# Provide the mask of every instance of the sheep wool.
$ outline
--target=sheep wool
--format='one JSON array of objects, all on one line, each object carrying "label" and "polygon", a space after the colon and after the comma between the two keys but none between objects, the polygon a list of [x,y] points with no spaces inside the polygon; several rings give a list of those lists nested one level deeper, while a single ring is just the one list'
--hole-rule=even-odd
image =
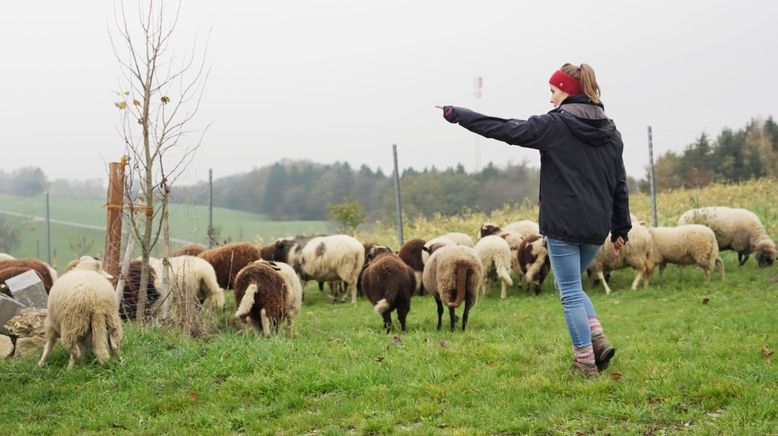
[{"label": "sheep wool", "polygon": [[631,285],[631,289],[636,290],[642,279],[645,288],[648,284],[649,278],[654,266],[652,259],[653,239],[647,227],[633,222],[633,227],[628,233],[629,242],[623,247],[619,256],[615,255],[615,248],[610,239],[610,233],[587,271],[590,275],[595,277],[604,287],[607,296],[612,291],[605,279],[605,273],[623,268],[630,267],[638,271]]},{"label": "sheep wool", "polygon": [[711,273],[716,266],[718,266],[721,278],[724,279],[724,266],[718,255],[719,251],[717,242],[714,232],[706,226],[698,224],[688,224],[675,227],[653,227],[649,228],[653,240],[652,261],[654,265],[658,265],[662,274],[666,264],[670,263],[680,265],[696,265],[703,269],[705,276],[705,281],[709,283]]},{"label": "sheep wool", "polygon": [[507,286],[512,286],[513,282],[510,276],[511,264],[511,249],[507,241],[500,237],[495,235],[490,235],[480,239],[474,248],[480,259],[484,270],[483,279],[480,285],[482,294],[488,293],[491,289],[491,279],[496,276],[501,282],[501,299],[507,299]]},{"label": "sheep wool", "polygon": [[415,279],[415,293],[421,296],[423,291],[422,280],[422,272],[424,268],[422,257],[423,248],[426,242],[425,240],[419,239],[413,239],[404,243],[399,252],[399,256],[403,261],[407,265],[414,271]]},{"label": "sheep wool", "polygon": [[249,243],[239,242],[217,247],[201,252],[198,256],[212,265],[216,273],[219,286],[224,289],[231,289],[237,274],[243,267],[261,258],[261,252],[257,247]]},{"label": "sheep wool", "polygon": [[368,264],[360,276],[363,292],[373,306],[374,311],[383,317],[384,327],[388,333],[392,328],[391,311],[397,308],[397,315],[400,322],[402,331],[406,332],[406,318],[410,308],[411,297],[416,287],[414,274],[413,270],[388,248],[381,246],[375,246],[368,252]]},{"label": "sheep wool", "polygon": [[110,360],[109,350],[113,351],[116,356],[120,356],[120,345],[123,333],[119,311],[113,287],[110,281],[112,277],[102,270],[102,263],[84,255],[72,269],[59,278],[50,291],[47,308],[48,313],[44,325],[47,340],[38,366],[43,366],[58,337],[62,344],[70,354],[69,368],[73,368],[82,358],[82,347],[91,346],[98,361],[102,364]]},{"label": "sheep wool", "polygon": [[234,291],[235,295],[235,301],[237,308],[235,316],[249,322],[262,332],[265,337],[270,336],[271,331],[277,331],[279,325],[284,319],[288,305],[284,279],[276,268],[267,263],[255,262],[241,269],[236,278]]},{"label": "sheep wool", "polygon": [[453,245],[439,248],[432,253],[425,267],[423,274],[424,285],[435,297],[438,308],[438,329],[441,329],[442,322],[443,304],[449,308],[452,332],[454,329],[456,321],[454,310],[465,301],[465,307],[462,322],[462,329],[465,330],[470,309],[477,303],[477,291],[483,275],[483,267],[477,254],[473,248]]}]

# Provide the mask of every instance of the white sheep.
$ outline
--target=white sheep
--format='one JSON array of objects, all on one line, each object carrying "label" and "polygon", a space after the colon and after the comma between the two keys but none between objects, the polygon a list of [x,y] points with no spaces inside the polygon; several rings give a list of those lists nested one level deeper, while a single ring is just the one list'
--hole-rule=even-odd
[{"label": "white sheep", "polygon": [[[184,255],[169,258],[171,268],[169,277],[170,281],[170,290],[179,289],[182,295],[192,295],[202,303],[204,307],[213,311],[224,308],[225,298],[224,290],[219,285],[214,267],[206,260],[197,256]],[[155,269],[155,288],[162,293],[162,276],[163,270],[162,259],[156,258],[149,258],[149,264]],[[159,296],[162,306],[162,318],[167,317],[173,294]]]},{"label": "white sheep", "polygon": [[457,232],[451,232],[444,235],[443,236],[453,241],[455,244],[470,247],[474,247],[474,243],[471,237],[465,233]]},{"label": "white sheep", "polygon": [[540,233],[539,226],[536,222],[529,220],[520,220],[522,221],[513,222],[505,226],[502,230],[515,232],[521,234],[525,238]]},{"label": "white sheep", "polygon": [[455,309],[465,302],[465,307],[462,320],[462,329],[465,330],[470,309],[477,303],[478,286],[481,282],[483,274],[483,267],[477,254],[473,248],[455,245],[441,247],[434,250],[425,266],[422,278],[425,288],[435,296],[438,310],[438,331],[442,325],[443,303],[449,308],[451,331],[453,331],[456,323]]},{"label": "white sheep", "polygon": [[694,209],[685,212],[680,218],[677,224],[701,224],[710,227],[716,236],[719,251],[732,250],[738,252],[738,259],[741,266],[748,260],[750,253],[755,252],[759,267],[771,266],[774,262],[776,249],[775,242],[769,236],[757,215],[746,209],[717,206]]},{"label": "white sheep", "polygon": [[694,264],[703,269],[706,282],[710,282],[710,274],[717,265],[722,279],[724,278],[724,266],[718,255],[718,246],[714,232],[706,226],[697,224],[688,224],[675,227],[653,227],[649,228],[653,243],[652,254],[652,263],[659,266],[661,276],[665,267],[669,263],[680,265],[689,265]]},{"label": "white sheep", "polygon": [[445,236],[440,236],[430,240],[426,242],[422,248],[422,261],[425,265],[429,258],[431,253],[437,249],[446,246],[454,246],[459,245],[451,239]]},{"label": "white sheep", "polygon": [[102,262],[84,255],[61,277],[55,282],[50,291],[47,307],[48,312],[44,325],[47,341],[38,365],[43,366],[58,336],[63,346],[70,354],[69,368],[73,368],[82,358],[82,347],[91,346],[98,361],[102,364],[110,360],[109,349],[120,357],[120,344],[123,333],[118,305],[112,284],[109,280],[114,278],[102,269]]},{"label": "white sheep", "polygon": [[633,227],[628,233],[628,243],[624,245],[619,256],[615,256],[615,248],[608,235],[605,242],[600,249],[597,255],[588,269],[588,274],[592,275],[602,283],[607,295],[611,292],[605,277],[604,273],[624,268],[631,267],[638,271],[631,285],[631,289],[636,290],[642,279],[644,287],[648,286],[648,281],[654,266],[652,260],[652,248],[653,240],[648,228],[638,223],[633,223]]},{"label": "white sheep", "polygon": [[10,255],[11,254],[4,253],[0,253],[0,260],[12,260],[16,258]]},{"label": "white sheep", "polygon": [[307,240],[284,239],[276,241],[276,249],[273,256],[275,260],[290,264],[300,276],[304,288],[306,280],[331,281],[342,280],[351,290],[351,296],[352,304],[356,304],[358,278],[364,264],[365,250],[363,244],[351,236],[341,234],[335,235],[315,237]]},{"label": "white sheep", "polygon": [[513,282],[510,276],[512,254],[510,246],[505,240],[498,236],[490,235],[479,239],[474,248],[480,259],[484,270],[482,283],[480,284],[481,290],[481,294],[485,294],[491,290],[491,279],[494,274],[501,280],[501,299],[507,299],[507,286],[512,286]]}]

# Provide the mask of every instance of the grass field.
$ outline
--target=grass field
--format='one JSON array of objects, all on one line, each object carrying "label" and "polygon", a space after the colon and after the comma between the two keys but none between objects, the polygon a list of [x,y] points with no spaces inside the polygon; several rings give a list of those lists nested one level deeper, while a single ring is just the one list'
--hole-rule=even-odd
[{"label": "grass field", "polygon": [[[220,239],[228,238],[234,241],[266,241],[289,235],[330,232],[329,223],[322,221],[273,221],[262,215],[221,208],[214,208],[213,216],[214,224],[220,231]],[[51,229],[53,264],[59,264],[85,253],[90,254],[102,253],[104,249],[104,231],[53,223]],[[52,220],[64,221],[105,228],[107,219],[104,202],[89,199],[51,197],[50,202],[50,216]],[[171,238],[205,243],[208,224],[208,208],[204,206],[173,204],[170,211]],[[21,246],[13,253],[17,258],[30,256],[46,259],[45,228],[43,222],[32,222],[23,218],[1,215],[5,217],[6,223],[23,229]],[[0,209],[35,216],[44,216],[44,197],[16,197],[0,195]],[[90,250],[82,251],[87,246]]]},{"label": "grass field", "polygon": [[[739,269],[732,253],[725,254],[727,277],[705,285],[700,270],[669,268],[663,281],[641,291],[628,290],[631,272],[613,274],[614,294],[606,297],[600,289],[590,292],[610,339],[618,349],[611,366],[599,380],[587,381],[569,375],[569,343],[559,301],[549,280],[538,298],[514,289],[507,301],[499,301],[497,288],[473,308],[467,332],[436,331],[435,301],[429,296],[413,298],[408,334],[384,334],[380,318],[363,298],[356,306],[330,303],[312,284],[306,289],[306,301],[296,323],[297,337],[264,338],[228,327],[204,340],[187,339],[163,328],[126,326],[122,363],[113,359],[105,368],[89,363],[67,372],[67,353],[57,346],[45,368],[37,368],[35,358],[0,361],[0,434],[162,433],[335,434],[351,433],[470,434],[518,433],[607,434],[774,434],[778,429],[778,371],[770,351],[777,346],[778,269],[757,269],[753,261]],[[227,314],[235,307],[229,300]]]}]

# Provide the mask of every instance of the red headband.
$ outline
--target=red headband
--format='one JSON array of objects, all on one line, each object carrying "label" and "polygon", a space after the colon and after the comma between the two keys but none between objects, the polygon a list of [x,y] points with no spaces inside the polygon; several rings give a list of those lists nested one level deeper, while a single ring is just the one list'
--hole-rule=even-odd
[{"label": "red headband", "polygon": [[570,95],[576,95],[580,93],[580,88],[579,81],[573,77],[561,71],[562,70],[556,70],[552,75],[549,80],[550,84],[560,89]]}]

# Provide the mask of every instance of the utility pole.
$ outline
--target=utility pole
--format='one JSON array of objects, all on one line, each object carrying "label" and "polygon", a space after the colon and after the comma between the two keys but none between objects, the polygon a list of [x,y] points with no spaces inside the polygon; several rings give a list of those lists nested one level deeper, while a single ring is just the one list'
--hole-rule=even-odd
[{"label": "utility pole", "polygon": [[213,222],[213,190],[212,169],[209,169],[209,219],[207,232],[208,242],[208,248],[212,248],[213,246],[214,233]]},{"label": "utility pole", "polygon": [[[483,81],[483,76],[477,76],[474,80],[474,86],[475,104],[474,110],[478,113],[480,110],[480,99],[482,95]],[[480,135],[475,134],[475,157],[473,173],[477,173],[481,168],[481,160],[480,139]]]},{"label": "utility pole", "polygon": [[49,194],[47,190],[45,193],[45,229],[46,243],[47,263],[51,266],[51,244],[50,221]]},{"label": "utility pole", "polygon": [[395,189],[396,210],[397,216],[397,222],[399,241],[400,246],[404,245],[404,238],[402,216],[401,200],[400,189],[400,180],[398,163],[397,154],[397,149],[396,144],[392,144],[393,153],[394,167]]}]

